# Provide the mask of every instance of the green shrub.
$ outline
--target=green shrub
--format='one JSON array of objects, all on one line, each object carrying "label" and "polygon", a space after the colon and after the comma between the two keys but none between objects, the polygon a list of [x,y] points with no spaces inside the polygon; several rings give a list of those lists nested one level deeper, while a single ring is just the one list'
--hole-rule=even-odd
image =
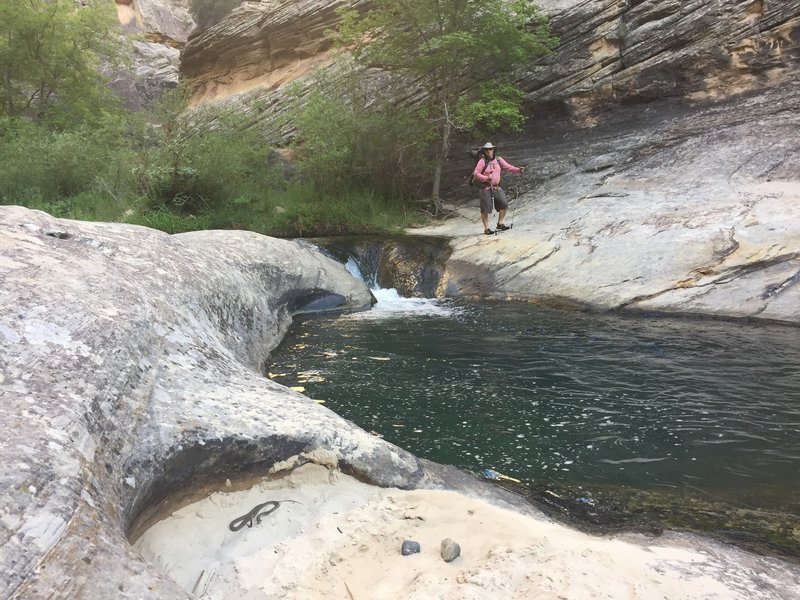
[{"label": "green shrub", "polygon": [[155,108],[152,116],[154,123],[141,136],[142,150],[132,171],[137,192],[150,200],[150,209],[174,211],[185,215],[220,210],[236,199],[257,197],[265,186],[282,185],[282,176],[274,164],[274,153],[257,131],[248,129],[236,114],[217,111],[185,112],[189,93],[184,89],[179,89],[164,96]]},{"label": "green shrub", "polygon": [[0,203],[7,204],[13,203],[27,206],[44,202],[55,203],[82,193],[103,193],[112,197],[127,194],[131,185],[129,165],[132,153],[116,128],[86,128],[57,132],[40,125],[20,119],[5,119],[0,124]]},{"label": "green shrub", "polygon": [[504,131],[521,132],[525,119],[521,110],[523,98],[523,92],[511,85],[499,83],[481,85],[477,97],[471,98],[465,94],[459,101],[455,111],[457,119],[465,129],[481,138],[485,137],[489,134]]},{"label": "green shrub", "polygon": [[147,212],[134,214],[126,219],[128,223],[141,225],[170,233],[178,233],[208,229],[210,221],[210,215],[194,216],[186,216],[174,213],[167,210],[158,210],[160,211]]},{"label": "green shrub", "polygon": [[419,110],[401,107],[371,98],[368,90],[362,89],[363,81],[356,72],[343,74],[337,78],[320,79],[312,93],[299,99],[295,119],[299,135],[298,145],[299,174],[314,183],[319,193],[336,195],[351,188],[372,189],[387,198],[404,198],[413,195],[422,181],[432,172],[428,150],[434,133]]}]

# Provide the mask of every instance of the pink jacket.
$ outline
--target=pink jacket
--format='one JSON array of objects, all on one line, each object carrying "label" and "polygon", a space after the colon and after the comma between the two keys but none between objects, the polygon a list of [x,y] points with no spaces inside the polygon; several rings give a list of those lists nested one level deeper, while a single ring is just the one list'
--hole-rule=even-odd
[{"label": "pink jacket", "polygon": [[499,187],[501,176],[501,170],[509,171],[513,173],[517,173],[522,172],[520,168],[510,164],[501,157],[498,157],[489,161],[484,171],[484,158],[479,159],[473,172],[475,179],[484,183],[489,184],[493,187]]}]

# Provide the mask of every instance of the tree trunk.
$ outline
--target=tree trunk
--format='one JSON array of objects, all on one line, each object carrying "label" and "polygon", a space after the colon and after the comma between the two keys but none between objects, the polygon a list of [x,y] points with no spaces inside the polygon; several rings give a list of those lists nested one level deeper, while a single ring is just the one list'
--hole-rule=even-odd
[{"label": "tree trunk", "polygon": [[434,177],[432,193],[432,201],[434,205],[434,215],[437,217],[441,209],[440,187],[442,170],[449,153],[449,141],[451,130],[449,112],[447,102],[443,100],[443,114],[444,122],[442,128],[442,142],[441,151],[436,163]]},{"label": "tree trunk", "polygon": [[434,204],[434,216],[438,216],[438,214],[441,208],[440,190],[440,186],[442,166],[441,164],[437,164],[435,168],[433,184],[432,196],[432,200]]}]

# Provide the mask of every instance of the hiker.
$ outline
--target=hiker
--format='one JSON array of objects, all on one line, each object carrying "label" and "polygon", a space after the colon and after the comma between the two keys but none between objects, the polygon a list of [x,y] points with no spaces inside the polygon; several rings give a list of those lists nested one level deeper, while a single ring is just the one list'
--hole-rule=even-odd
[{"label": "hiker", "polygon": [[517,167],[509,163],[502,158],[495,156],[496,148],[492,143],[488,142],[481,147],[479,155],[480,157],[473,171],[473,177],[478,182],[481,218],[486,236],[496,233],[489,226],[489,216],[494,208],[499,212],[496,227],[497,231],[503,231],[511,229],[503,223],[508,207],[508,201],[505,193],[500,186],[501,171],[505,170],[514,173],[524,173],[524,167]]}]

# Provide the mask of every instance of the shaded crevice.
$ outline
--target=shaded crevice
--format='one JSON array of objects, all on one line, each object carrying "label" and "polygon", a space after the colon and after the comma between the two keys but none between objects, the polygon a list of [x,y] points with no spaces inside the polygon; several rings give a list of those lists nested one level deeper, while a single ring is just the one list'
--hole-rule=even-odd
[{"label": "shaded crevice", "polygon": [[519,276],[538,266],[540,264],[551,257],[560,250],[560,244],[556,244],[548,253],[536,260],[528,266],[518,271],[515,275],[515,277]]},{"label": "shaded crevice", "polygon": [[[142,482],[139,492],[124,509],[127,536],[134,541],[143,531],[144,524],[170,502],[170,498],[190,489],[199,489],[210,484],[220,484],[228,479],[233,480],[247,476],[266,473],[274,464],[300,454],[307,445],[306,441],[290,439],[274,435],[259,439],[245,439],[227,438],[177,447],[178,451],[158,462],[158,472],[150,473],[150,480]],[[125,471],[133,473],[140,470],[138,465],[131,464]]]},{"label": "shaded crevice", "polygon": [[[700,295],[709,293],[716,285],[725,285],[750,274],[784,263],[800,258],[800,252],[752,263],[739,267],[723,276],[703,284],[688,286],[675,286],[650,294],[638,296],[620,304],[617,308],[626,308],[638,303],[648,301],[670,292],[683,289],[704,290]],[[800,280],[800,270],[797,273],[780,283],[766,289],[761,298],[770,301]],[[766,305],[753,316],[766,310]]]},{"label": "shaded crevice", "polygon": [[793,286],[800,281],[800,269],[795,274],[776,285],[767,288],[762,295],[762,297],[765,301],[764,305],[752,315],[755,317],[764,313],[771,304],[774,299]]},{"label": "shaded crevice", "polygon": [[758,261],[737,267],[719,277],[713,281],[696,287],[703,287],[710,285],[718,284],[723,285],[747,275],[780,264],[792,261],[800,257],[800,253],[795,252],[786,255],[782,255],[769,259]]}]

